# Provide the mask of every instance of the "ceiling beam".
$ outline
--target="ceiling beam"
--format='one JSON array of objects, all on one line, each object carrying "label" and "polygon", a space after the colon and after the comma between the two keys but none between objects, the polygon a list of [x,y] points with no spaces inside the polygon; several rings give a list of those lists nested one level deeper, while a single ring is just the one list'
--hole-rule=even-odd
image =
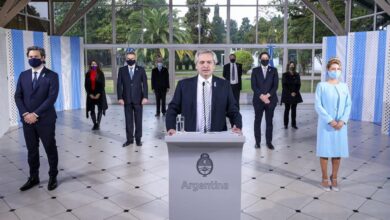
[{"label": "ceiling beam", "polygon": [[389,2],[388,2],[384,0],[375,0],[375,3],[381,8],[389,15],[390,15],[390,6]]},{"label": "ceiling beam", "polygon": [[[85,14],[89,12],[93,6],[97,3],[97,0],[91,0],[87,5],[80,9],[79,5],[81,0],[77,0],[73,5],[72,7],[66,16],[66,19],[64,19],[58,30],[55,31],[55,35],[62,35],[65,33],[82,18]],[[77,5],[77,6],[74,5],[78,4]]]},{"label": "ceiling beam", "polygon": [[320,3],[325,12],[325,14],[329,19],[337,28],[339,32],[344,33],[346,32],[339,21],[331,8],[328,3],[327,0],[319,0]]},{"label": "ceiling beam", "polygon": [[326,26],[336,35],[344,35],[345,33],[339,30],[339,28],[325,15],[320,11],[308,0],[302,0],[302,1],[311,12]]},{"label": "ceiling beam", "polygon": [[29,0],[18,0],[20,1],[14,0],[7,0],[0,11],[0,27],[4,27],[29,3]]},{"label": "ceiling beam", "polygon": [[62,27],[63,28],[67,25],[69,24],[70,20],[75,14],[77,10],[78,9],[81,2],[81,0],[76,0],[72,5],[72,6],[65,16],[58,30],[61,31],[62,31]]}]

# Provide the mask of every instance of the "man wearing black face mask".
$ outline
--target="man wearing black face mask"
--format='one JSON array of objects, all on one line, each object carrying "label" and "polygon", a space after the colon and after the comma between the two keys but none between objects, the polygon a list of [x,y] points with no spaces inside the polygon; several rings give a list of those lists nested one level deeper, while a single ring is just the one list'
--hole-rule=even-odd
[{"label": "man wearing black face mask", "polygon": [[236,63],[236,58],[235,54],[231,54],[229,55],[230,63],[224,65],[223,70],[223,77],[230,82],[234,97],[237,102],[238,106],[239,106],[240,95],[240,91],[242,88],[241,78],[242,74],[242,64],[238,63]]},{"label": "man wearing black face mask", "polygon": [[254,134],[256,143],[254,148],[260,148],[261,134],[261,122],[264,110],[265,111],[266,127],[266,144],[269,149],[273,151],[272,138],[273,124],[272,122],[275,108],[277,104],[278,100],[276,92],[277,90],[279,81],[277,69],[268,65],[270,56],[267,52],[262,52],[259,56],[260,61],[261,65],[253,69],[251,77],[251,86],[254,94],[253,97],[253,104],[255,111]]},{"label": "man wearing black face mask", "polygon": [[23,130],[28,153],[28,163],[30,168],[28,181],[20,188],[21,192],[27,190],[39,184],[39,168],[40,164],[39,147],[39,141],[40,139],[46,152],[49,164],[49,175],[48,190],[53,190],[57,187],[58,161],[58,155],[55,137],[55,131],[56,113],[54,105],[58,95],[59,85],[58,74],[48,69],[44,66],[45,52],[43,48],[32,46],[27,49],[27,56],[29,59],[29,63],[32,68],[21,73],[19,77],[15,93],[15,101],[18,108],[21,120],[23,124]]},{"label": "man wearing black face mask", "polygon": [[[125,110],[126,130],[126,135],[127,141],[122,145],[125,147],[133,143],[134,143],[134,138],[135,136],[137,146],[142,146],[141,140],[142,134],[142,113],[143,105],[147,103],[148,99],[148,90],[147,77],[144,68],[140,66],[136,65],[136,57],[135,52],[131,51],[126,53],[126,59],[127,65],[120,68],[118,72],[117,89],[117,95],[119,104],[123,105]],[[134,130],[134,123],[135,125],[135,133]]]}]

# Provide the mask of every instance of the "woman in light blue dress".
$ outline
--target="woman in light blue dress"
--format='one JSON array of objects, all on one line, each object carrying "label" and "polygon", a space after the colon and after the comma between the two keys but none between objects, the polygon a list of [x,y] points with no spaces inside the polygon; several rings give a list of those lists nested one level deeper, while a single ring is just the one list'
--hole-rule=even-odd
[{"label": "woman in light blue dress", "polygon": [[[321,186],[326,191],[334,190],[338,192],[337,177],[341,159],[349,156],[348,145],[347,123],[349,119],[351,108],[351,100],[348,87],[345,83],[340,82],[341,70],[341,62],[336,58],[332,58],[327,65],[327,82],[320,82],[317,86],[315,100],[315,109],[318,115],[317,138],[316,155],[320,158],[320,162],[322,174],[322,179]],[[332,164],[332,171],[330,177],[330,184],[327,170],[328,158],[331,158]]]}]

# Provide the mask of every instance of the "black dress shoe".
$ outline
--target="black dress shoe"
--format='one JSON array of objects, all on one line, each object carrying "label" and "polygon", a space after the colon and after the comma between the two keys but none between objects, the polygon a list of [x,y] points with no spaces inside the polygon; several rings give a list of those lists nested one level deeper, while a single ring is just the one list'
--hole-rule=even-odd
[{"label": "black dress shoe", "polygon": [[285,124],[284,129],[288,129],[288,126],[286,125]]},{"label": "black dress shoe", "polygon": [[57,181],[56,177],[50,177],[48,182],[47,189],[50,191],[55,190],[53,189],[57,188]]},{"label": "black dress shoe", "polygon": [[155,117],[160,117],[160,116],[159,112],[158,115],[156,112]]},{"label": "black dress shoe", "polygon": [[274,150],[274,145],[273,147],[272,143],[267,143],[267,147],[271,150]]},{"label": "black dress shoe", "polygon": [[255,148],[260,148],[260,143],[256,143],[255,146]]},{"label": "black dress shoe", "polygon": [[297,129],[299,128],[295,125],[291,126],[295,129]]},{"label": "black dress shoe", "polygon": [[122,147],[126,147],[130,145],[131,144],[133,144],[133,141],[126,141],[122,146]]},{"label": "black dress shoe", "polygon": [[142,144],[141,140],[136,140],[136,146],[142,146]]},{"label": "black dress shoe", "polygon": [[20,191],[25,191],[39,184],[40,182],[39,178],[35,177],[36,178],[29,177],[26,183],[21,187],[20,186]]},{"label": "black dress shoe", "polygon": [[94,124],[93,128],[91,129],[94,130],[98,130],[98,124]]}]

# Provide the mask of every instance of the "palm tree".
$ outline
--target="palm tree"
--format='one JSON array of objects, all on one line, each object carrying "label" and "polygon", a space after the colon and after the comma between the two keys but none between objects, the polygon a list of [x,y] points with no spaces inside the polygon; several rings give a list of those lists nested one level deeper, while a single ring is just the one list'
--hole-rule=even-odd
[{"label": "palm tree", "polygon": [[[143,8],[143,10],[137,11],[132,13],[129,17],[129,26],[130,30],[128,32],[128,44],[138,44],[142,43],[147,44],[169,44],[169,13],[168,9],[164,8]],[[191,40],[190,34],[186,31],[182,30],[184,25],[181,25],[181,19],[176,17],[177,13],[174,11],[173,28],[173,41],[182,44],[189,43]],[[167,50],[163,48],[153,50],[143,49],[139,49],[139,55],[143,56],[148,59],[154,60],[156,56],[166,57],[167,53]],[[187,55],[192,58],[194,54],[189,50],[177,50],[176,53],[181,61],[185,55]]]}]

